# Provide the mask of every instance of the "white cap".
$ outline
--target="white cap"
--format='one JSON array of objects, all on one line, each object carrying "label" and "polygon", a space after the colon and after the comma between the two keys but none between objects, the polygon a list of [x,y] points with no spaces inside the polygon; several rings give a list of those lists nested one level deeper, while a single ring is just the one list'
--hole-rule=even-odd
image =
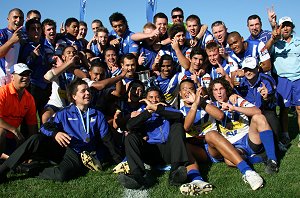
[{"label": "white cap", "polygon": [[32,72],[32,70],[30,70],[26,64],[22,63],[16,63],[18,64],[13,64],[15,65],[11,66],[10,71],[11,74],[16,73],[16,74],[20,74],[24,72],[24,71],[28,71]]},{"label": "white cap", "polygon": [[293,24],[293,22],[291,18],[287,16],[280,18],[279,21],[279,27],[282,23],[286,22],[289,22]]},{"label": "white cap", "polygon": [[242,63],[242,69],[247,68],[252,69],[256,68],[257,64],[257,59],[253,57],[248,57],[244,59]]}]

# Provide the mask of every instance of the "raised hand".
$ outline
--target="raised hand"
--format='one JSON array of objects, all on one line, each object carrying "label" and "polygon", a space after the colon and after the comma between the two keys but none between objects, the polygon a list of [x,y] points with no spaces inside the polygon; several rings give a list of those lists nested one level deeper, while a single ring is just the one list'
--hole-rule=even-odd
[{"label": "raised hand", "polygon": [[220,109],[222,110],[232,112],[234,111],[234,106],[226,102],[218,102],[220,103],[222,108]]},{"label": "raised hand", "polygon": [[171,42],[172,49],[173,48],[176,52],[176,50],[180,50],[179,45],[179,43],[177,39],[173,38]]},{"label": "raised hand", "polygon": [[14,44],[20,41],[21,37],[21,29],[24,27],[22,26],[18,28],[14,31],[14,32],[11,38],[10,37],[10,41]]},{"label": "raised hand", "polygon": [[223,66],[219,64],[221,63],[217,63],[218,65],[218,69],[217,67],[216,72],[222,76],[225,76],[226,74],[226,73],[223,67],[221,67]]},{"label": "raised hand", "polygon": [[67,31],[65,29],[64,26],[64,22],[62,22],[60,28],[60,33],[63,34]]},{"label": "raised hand", "polygon": [[264,100],[267,100],[268,96],[268,90],[264,83],[262,81],[261,84],[262,86],[257,88],[257,89],[261,95]]},{"label": "raised hand", "polygon": [[143,65],[145,60],[145,56],[143,56],[144,54],[144,52],[141,52],[138,58],[138,63],[139,65]]},{"label": "raised hand", "polygon": [[36,56],[40,56],[41,55],[40,50],[40,48],[41,44],[39,44],[34,48],[33,52]]},{"label": "raised hand", "polygon": [[276,14],[274,10],[274,7],[273,4],[271,8],[267,8],[268,18],[269,21],[272,27],[273,28],[277,26],[276,20],[277,18]]}]

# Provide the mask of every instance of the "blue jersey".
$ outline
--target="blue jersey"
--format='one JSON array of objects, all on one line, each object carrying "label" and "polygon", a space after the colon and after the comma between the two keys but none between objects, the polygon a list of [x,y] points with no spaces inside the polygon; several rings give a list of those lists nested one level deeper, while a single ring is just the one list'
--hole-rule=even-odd
[{"label": "blue jersey", "polygon": [[171,77],[169,78],[163,78],[159,75],[156,80],[156,86],[158,86],[164,95],[165,97],[166,102],[170,105],[176,108],[178,108],[178,101],[179,85],[184,75],[185,74],[181,73],[178,72]]},{"label": "blue jersey", "polygon": [[148,70],[152,70],[152,66],[158,53],[157,51],[154,51],[151,47],[146,45],[142,43],[142,45],[140,47],[139,54],[143,53],[143,55],[145,58],[145,60],[143,64],[144,68]]},{"label": "blue jersey", "polygon": [[[204,109],[200,108],[198,108],[196,112],[195,118],[193,124],[190,129],[191,130],[186,132],[191,136],[202,136],[206,134],[212,126],[213,125],[215,125],[215,119],[210,116]],[[182,113],[185,118],[188,114],[191,108],[191,107],[184,106],[180,108],[180,110]]]},{"label": "blue jersey", "polygon": [[[205,49],[206,45],[208,42],[213,40],[213,36],[211,32],[207,30],[206,30],[204,34],[201,39],[197,42],[197,47],[199,47],[203,49]],[[187,31],[186,38],[187,39],[194,39]]]},{"label": "blue jersey", "polygon": [[[19,54],[20,44],[18,41],[17,43],[13,44],[9,50],[5,55],[4,57],[0,58],[0,86],[3,85],[7,84],[9,83],[11,79],[10,72],[10,67],[15,64],[17,63]],[[12,36],[14,32],[8,29],[9,28],[3,28],[5,29],[0,29],[0,46],[3,46]]]},{"label": "blue jersey", "polygon": [[[165,117],[160,115],[157,113],[151,113],[151,117],[146,120],[143,125],[144,132],[147,133],[148,137],[148,138],[147,142],[151,144],[162,143],[164,143],[168,141],[168,137],[170,129],[170,121],[166,119],[165,118]],[[169,107],[163,107],[165,112],[166,111],[182,114],[181,113],[179,110]],[[145,106],[143,106],[140,110],[141,112],[146,111]]]},{"label": "blue jersey", "polygon": [[83,48],[82,43],[75,37],[70,34],[67,33],[67,34],[63,36],[58,40],[56,46],[57,44],[57,46],[55,50],[55,54],[60,55],[62,55],[62,51],[65,47],[70,46],[76,46],[76,50],[79,51],[81,51]]},{"label": "blue jersey", "polygon": [[[32,84],[41,88],[44,89],[47,87],[48,83],[44,80],[44,76],[47,72],[47,71],[51,69],[47,58],[45,50],[45,46],[41,43],[35,43],[31,41],[28,41],[25,45],[21,47],[19,59],[19,62],[25,63],[32,71],[30,78]],[[32,56],[33,50],[40,44],[40,48],[39,49],[40,55],[38,56]]]},{"label": "blue jersey", "polygon": [[[174,66],[175,70],[179,72],[183,70],[182,65],[180,65],[178,58],[174,49],[173,49],[171,45],[168,45],[166,46],[162,49],[159,51],[159,55],[161,56],[165,54],[167,54],[171,55],[175,64]],[[187,46],[181,46],[180,48],[183,55],[187,58],[189,58],[190,53],[192,49]]]},{"label": "blue jersey", "polygon": [[120,40],[119,49],[119,54],[120,56],[124,55],[128,53],[138,53],[138,43],[137,43],[130,38],[132,34],[135,34],[128,29],[127,29],[123,36],[121,38],[113,29],[110,33],[110,40],[118,38]]},{"label": "blue jersey", "polygon": [[271,38],[272,34],[272,32],[267,30],[261,30],[261,31],[255,38],[251,35],[249,36],[247,40],[257,40],[263,42],[265,45],[267,41]]},{"label": "blue jersey", "polygon": [[256,58],[259,62],[263,62],[271,58],[270,57],[270,56],[267,49],[266,50],[265,45],[263,42],[256,40],[248,40],[244,41],[247,42],[247,48],[243,53],[237,54],[236,54],[232,51],[229,55],[230,58],[238,64],[239,68],[243,67],[242,66],[241,64],[244,59],[248,57],[252,57]]},{"label": "blue jersey", "polygon": [[[79,153],[83,151],[87,151],[91,152],[96,150],[96,146],[103,137],[105,137],[108,132],[108,125],[106,120],[103,114],[99,111],[93,108],[88,108],[87,112],[81,112],[73,103],[71,105],[57,112],[56,113],[54,119],[49,122],[53,125],[52,129],[48,129],[45,123],[40,129],[42,133],[48,136],[52,136],[54,132],[63,132],[67,133],[71,138],[70,144],[67,146]],[[53,129],[55,127],[55,131]]]},{"label": "blue jersey", "polygon": [[[259,108],[264,109],[272,109],[274,110],[276,106],[276,84],[274,79],[269,75],[267,75],[262,73],[258,73],[258,77],[256,82],[252,85],[249,82],[246,78],[247,77],[243,77],[240,84],[236,89],[240,95],[248,101],[253,104]],[[268,90],[268,95],[269,99],[268,101],[264,101],[260,93],[259,92],[259,88],[262,87],[263,82]]]},{"label": "blue jersey", "polygon": [[43,39],[42,40],[42,44],[43,42],[45,54],[49,63],[51,63],[53,61],[53,57],[55,53],[55,47],[45,38]]},{"label": "blue jersey", "polygon": [[[237,68],[236,69],[232,62],[229,62],[229,63],[224,59],[222,57],[222,62],[220,63],[224,70],[225,70],[226,74],[228,74],[230,77],[230,73],[236,70]],[[218,73],[217,72],[218,65],[209,65],[207,68],[207,73],[210,74],[211,79],[213,80],[220,77],[222,76]]]}]

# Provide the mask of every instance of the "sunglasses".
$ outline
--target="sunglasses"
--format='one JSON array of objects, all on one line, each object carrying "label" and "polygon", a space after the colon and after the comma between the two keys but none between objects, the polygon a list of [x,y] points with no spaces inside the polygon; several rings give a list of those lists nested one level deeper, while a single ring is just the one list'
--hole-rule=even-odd
[{"label": "sunglasses", "polygon": [[183,18],[183,15],[173,15],[172,18],[174,19],[178,17],[179,18]]}]

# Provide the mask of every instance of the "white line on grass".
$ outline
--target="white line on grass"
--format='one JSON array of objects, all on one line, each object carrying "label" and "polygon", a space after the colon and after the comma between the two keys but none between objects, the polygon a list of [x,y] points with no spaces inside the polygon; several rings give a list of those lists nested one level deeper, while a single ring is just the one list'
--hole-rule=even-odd
[{"label": "white line on grass", "polygon": [[125,189],[124,193],[123,198],[147,198],[149,197],[148,192],[147,190],[139,190]]}]

